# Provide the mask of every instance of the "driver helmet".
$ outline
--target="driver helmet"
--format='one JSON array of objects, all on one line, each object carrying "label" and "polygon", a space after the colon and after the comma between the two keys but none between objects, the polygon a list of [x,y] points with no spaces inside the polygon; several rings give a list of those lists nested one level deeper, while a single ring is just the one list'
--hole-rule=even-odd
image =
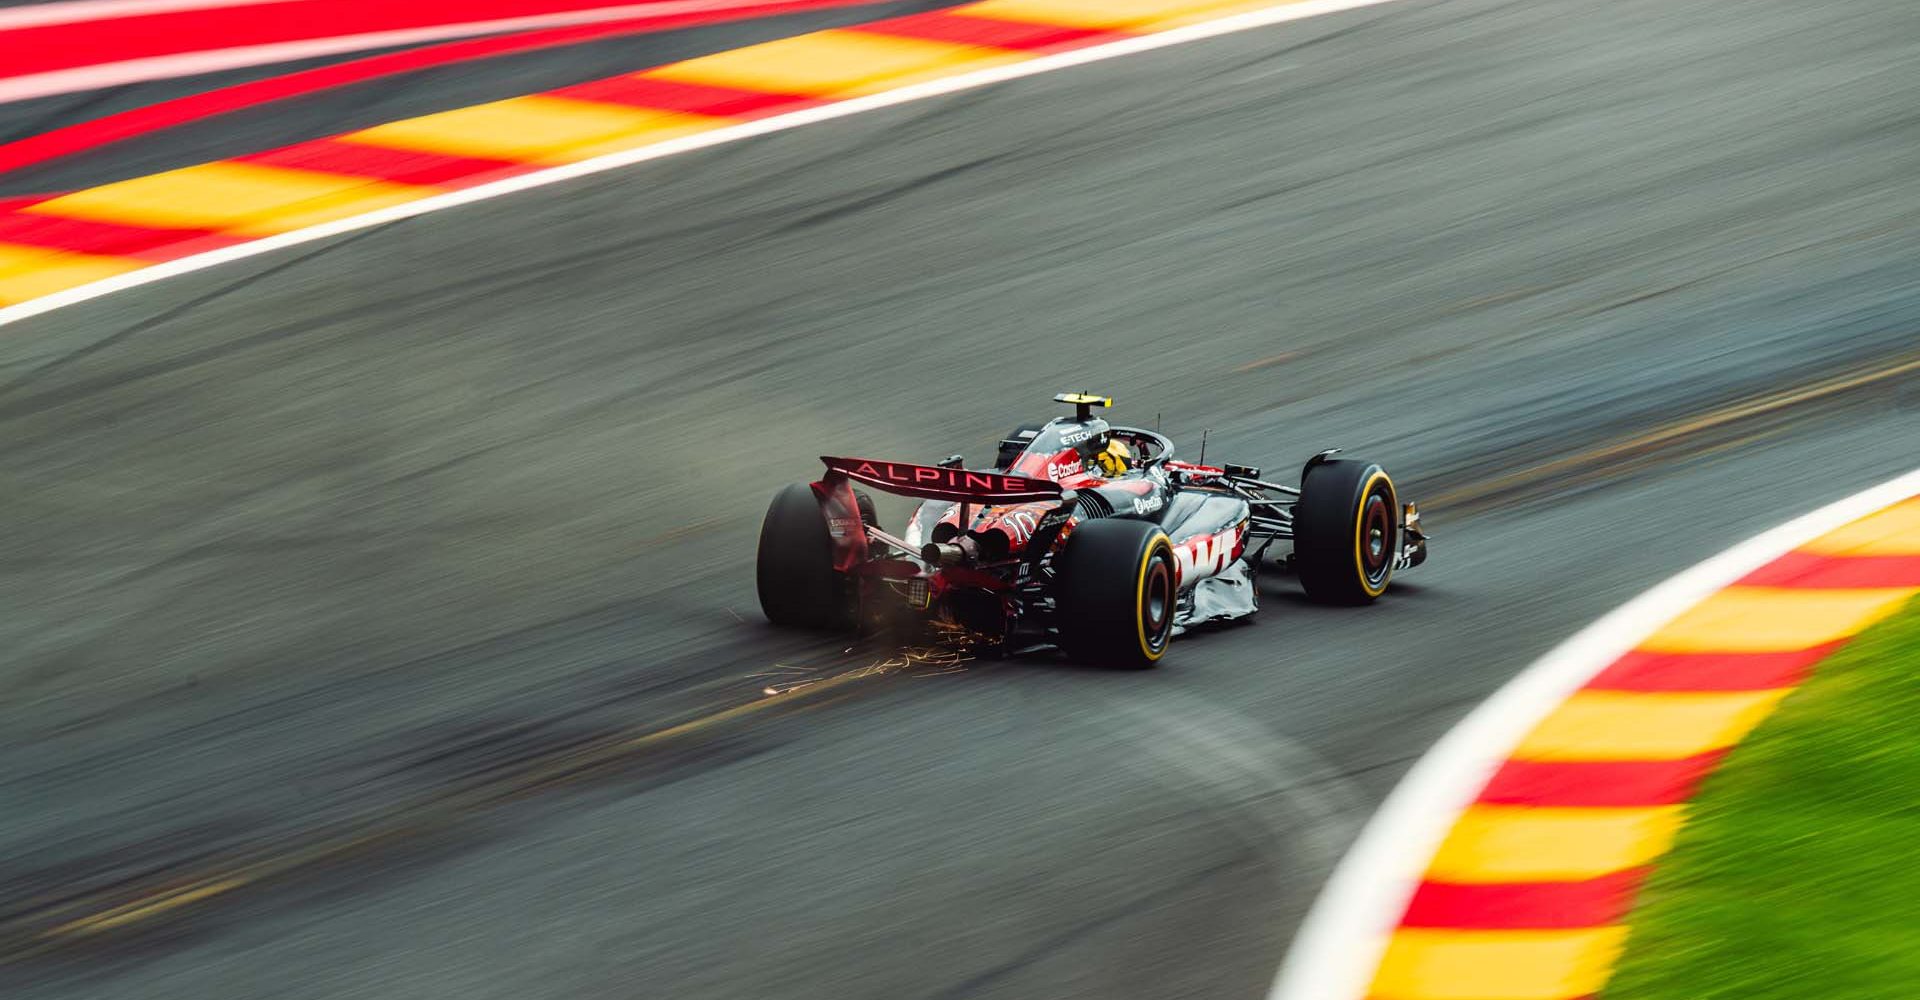
[{"label": "driver helmet", "polygon": [[1125,442],[1116,437],[1109,439],[1107,446],[1095,455],[1095,460],[1102,472],[1110,478],[1123,475],[1132,468],[1134,457],[1132,451]]}]

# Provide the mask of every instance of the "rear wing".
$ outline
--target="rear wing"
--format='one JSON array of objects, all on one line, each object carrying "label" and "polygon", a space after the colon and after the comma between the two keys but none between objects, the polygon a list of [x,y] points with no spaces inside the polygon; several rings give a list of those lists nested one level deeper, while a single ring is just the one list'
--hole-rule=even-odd
[{"label": "rear wing", "polygon": [[1059,484],[1049,480],[939,466],[926,466],[869,459],[821,456],[829,472],[821,485],[830,486],[837,480],[854,480],[897,495],[962,503],[1003,504],[1060,500],[1063,492]]}]

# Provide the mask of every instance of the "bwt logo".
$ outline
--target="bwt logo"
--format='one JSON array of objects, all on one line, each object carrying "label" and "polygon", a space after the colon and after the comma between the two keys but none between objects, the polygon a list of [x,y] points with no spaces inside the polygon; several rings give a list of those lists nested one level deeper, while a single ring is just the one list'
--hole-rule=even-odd
[{"label": "bwt logo", "polygon": [[1237,525],[1218,534],[1198,536],[1184,541],[1174,546],[1178,580],[1184,581],[1216,575],[1224,570],[1238,552],[1243,525]]}]

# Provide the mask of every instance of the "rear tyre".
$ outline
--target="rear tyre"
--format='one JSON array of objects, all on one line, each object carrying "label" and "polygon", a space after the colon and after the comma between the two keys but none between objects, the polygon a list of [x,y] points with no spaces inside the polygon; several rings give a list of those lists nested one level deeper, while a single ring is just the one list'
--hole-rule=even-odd
[{"label": "rear tyre", "polygon": [[1303,477],[1301,497],[1294,507],[1293,523],[1295,568],[1309,599],[1325,603],[1354,605],[1370,603],[1387,591],[1399,543],[1399,509],[1394,484],[1379,465],[1360,461],[1333,459],[1310,466]]},{"label": "rear tyre", "polygon": [[776,493],[764,519],[758,547],[756,581],[759,600],[764,614],[776,626],[813,629],[838,629],[851,627],[854,621],[850,580],[834,569],[834,551],[825,516],[809,484],[790,484]]},{"label": "rear tyre", "polygon": [[854,490],[858,511],[864,524],[871,527],[881,528],[872,496],[864,491]]},{"label": "rear tyre", "polygon": [[1058,626],[1063,649],[1072,657],[1091,664],[1127,669],[1153,668],[1164,654],[1172,636],[1177,596],[1177,571],[1173,550],[1167,535],[1152,523],[1121,519],[1084,521],[1075,526],[1056,562]]}]

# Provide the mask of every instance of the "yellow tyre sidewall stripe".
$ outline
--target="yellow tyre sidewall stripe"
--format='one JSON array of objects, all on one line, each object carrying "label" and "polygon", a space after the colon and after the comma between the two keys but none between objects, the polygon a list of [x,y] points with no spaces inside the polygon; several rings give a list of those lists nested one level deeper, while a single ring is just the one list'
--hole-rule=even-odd
[{"label": "yellow tyre sidewall stripe", "polygon": [[[1164,655],[1167,644],[1163,644],[1159,650],[1154,650],[1145,631],[1146,623],[1144,604],[1149,571],[1155,558],[1172,558],[1172,548],[1168,536],[1162,532],[1157,532],[1151,538],[1137,571],[1137,588],[1134,610],[1137,637],[1144,655],[1151,661],[1157,661]],[[1169,606],[1168,615],[1172,615],[1173,609]]]},{"label": "yellow tyre sidewall stripe", "polygon": [[1389,564],[1376,589],[1368,578],[1363,557],[1366,503],[1376,484],[1384,482],[1386,486],[1390,520],[1397,517],[1397,491],[1388,475],[1383,471],[1378,471],[1366,481],[1359,496],[1360,504],[1356,514],[1351,546],[1357,574],[1363,590],[1370,597],[1378,597],[1385,593],[1392,579],[1391,553],[1389,553]]}]

